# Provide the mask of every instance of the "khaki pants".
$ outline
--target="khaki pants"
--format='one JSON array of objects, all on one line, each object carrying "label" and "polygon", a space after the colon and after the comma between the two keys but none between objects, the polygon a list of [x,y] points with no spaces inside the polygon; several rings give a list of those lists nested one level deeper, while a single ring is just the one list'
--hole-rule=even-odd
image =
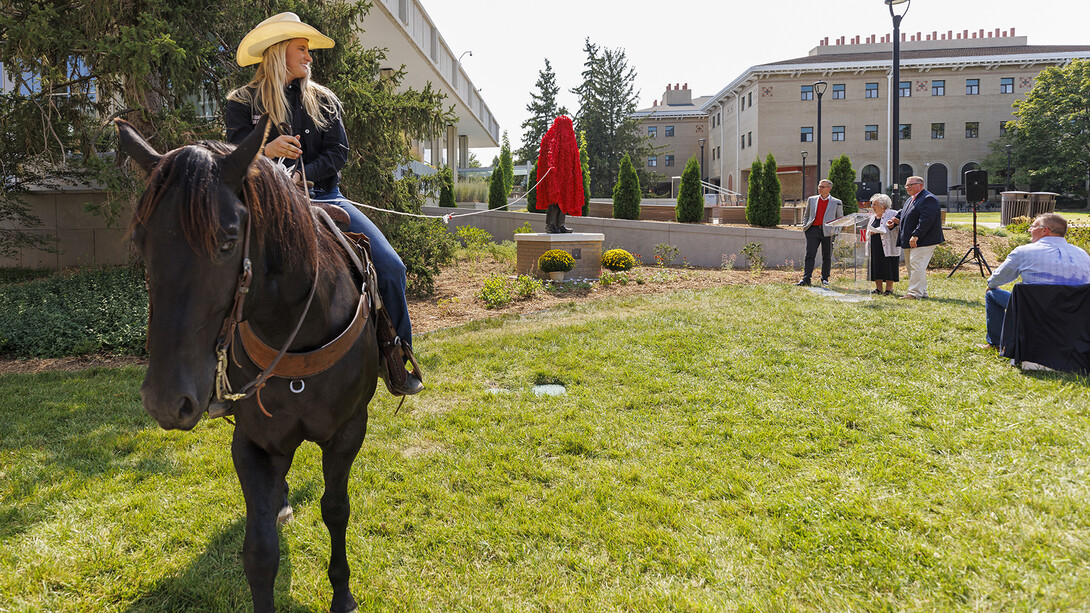
[{"label": "khaki pants", "polygon": [[909,285],[906,294],[919,298],[928,298],[926,270],[937,244],[924,247],[910,248],[903,248],[909,280]]}]

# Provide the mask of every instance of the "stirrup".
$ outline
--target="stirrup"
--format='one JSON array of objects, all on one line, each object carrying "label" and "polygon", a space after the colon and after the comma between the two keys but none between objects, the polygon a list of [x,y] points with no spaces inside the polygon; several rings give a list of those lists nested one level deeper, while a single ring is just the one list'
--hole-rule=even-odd
[{"label": "stirrup", "polygon": [[[380,347],[385,366],[382,370],[386,373],[383,379],[390,393],[395,396],[415,395],[424,389],[422,372],[410,348],[402,342],[400,338],[395,336],[393,340],[385,343]],[[411,371],[406,369],[406,362],[412,366]]]}]

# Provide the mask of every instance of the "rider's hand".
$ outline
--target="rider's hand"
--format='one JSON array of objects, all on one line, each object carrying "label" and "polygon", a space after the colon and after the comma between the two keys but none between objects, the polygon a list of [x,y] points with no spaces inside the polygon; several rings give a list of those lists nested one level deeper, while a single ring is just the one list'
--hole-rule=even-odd
[{"label": "rider's hand", "polygon": [[301,143],[298,136],[282,135],[265,145],[264,151],[266,156],[273,158],[281,158],[296,159],[302,154]]}]

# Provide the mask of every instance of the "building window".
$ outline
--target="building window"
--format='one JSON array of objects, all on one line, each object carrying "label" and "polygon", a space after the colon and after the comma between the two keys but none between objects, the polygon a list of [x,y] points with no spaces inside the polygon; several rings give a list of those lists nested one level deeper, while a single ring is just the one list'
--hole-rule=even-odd
[{"label": "building window", "polygon": [[845,84],[834,84],[832,87],[832,99],[845,99],[846,95]]},{"label": "building window", "polygon": [[674,135],[674,126],[670,125],[671,126],[665,126],[665,137],[673,137]]},{"label": "building window", "polygon": [[655,126],[649,126],[647,130],[648,134],[648,138],[649,138],[653,139],[657,137],[657,127]]},{"label": "building window", "polygon": [[979,138],[979,122],[966,122],[965,127],[965,138]]},{"label": "building window", "polygon": [[716,118],[717,117],[713,116],[711,118],[711,127],[713,130],[716,126]]},{"label": "building window", "polygon": [[740,137],[740,141],[741,149],[745,149],[746,145],[746,142],[745,135],[741,135]]},{"label": "building window", "polygon": [[813,127],[802,127],[800,133],[800,138],[801,142],[813,142]]},{"label": "building window", "polygon": [[751,132],[747,132],[747,145],[751,147],[752,147],[752,132],[750,131]]},{"label": "building window", "polygon": [[744,111],[746,107],[746,100],[745,96],[741,96],[741,111]]},{"label": "building window", "polygon": [[931,123],[931,139],[944,139],[944,123]]},{"label": "building window", "polygon": [[979,95],[979,79],[966,79],[966,95]]},{"label": "building window", "polygon": [[674,166],[675,155],[665,155],[665,166],[670,167]]},{"label": "building window", "polygon": [[717,146],[716,149],[717,153],[717,157],[721,159],[722,155],[721,154],[721,146]]},{"label": "building window", "polygon": [[945,80],[932,80],[932,87],[931,91],[933,96],[945,96]]},{"label": "building window", "polygon": [[753,102],[753,93],[751,90],[748,95],[748,102],[750,107],[752,107],[754,103]]},{"label": "building window", "polygon": [[911,124],[900,124],[899,131],[899,140],[907,140],[911,139]]},{"label": "building window", "polygon": [[911,88],[912,84],[911,81],[900,81],[899,84],[899,97],[911,97]]},{"label": "building window", "polygon": [[648,160],[647,165],[650,167],[656,167],[657,165],[657,156],[648,156]]},{"label": "building window", "polygon": [[865,98],[878,98],[878,83],[865,83]]},{"label": "building window", "polygon": [[1000,94],[1014,94],[1014,78],[1001,78],[1000,89]]},{"label": "building window", "polygon": [[845,126],[832,126],[832,141],[845,141]]},{"label": "building window", "polygon": [[864,140],[867,141],[875,141],[879,140],[878,135],[878,125],[865,125]]},{"label": "building window", "polygon": [[805,101],[814,100],[814,90],[813,85],[802,85],[801,88],[801,100]]}]

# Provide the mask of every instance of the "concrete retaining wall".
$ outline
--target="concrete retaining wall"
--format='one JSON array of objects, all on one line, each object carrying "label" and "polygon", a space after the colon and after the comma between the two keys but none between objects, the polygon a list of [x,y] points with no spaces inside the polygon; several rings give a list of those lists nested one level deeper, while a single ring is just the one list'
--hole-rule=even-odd
[{"label": "concrete retaining wall", "polygon": [[[699,224],[684,224],[675,222],[620,220],[604,218],[567,216],[565,224],[576,232],[602,233],[606,236],[601,249],[621,248],[641,256],[645,263],[654,262],[654,245],[664,243],[676,246],[680,250],[679,265],[683,256],[691,266],[718,267],[722,265],[724,255],[738,254],[747,243],[762,243],[766,266],[784,266],[789,260],[800,266],[804,257],[805,240],[801,229],[764,228]],[[473,215],[452,218],[447,228],[453,233],[462,225],[474,226],[489,232],[497,241],[513,240],[514,230],[529,221],[534,232],[545,232],[545,215],[525,212],[480,211]],[[431,215],[460,214],[472,212],[466,209],[454,209],[435,207],[425,207],[424,212]],[[740,255],[734,260],[737,266],[745,266],[746,258]]]}]

